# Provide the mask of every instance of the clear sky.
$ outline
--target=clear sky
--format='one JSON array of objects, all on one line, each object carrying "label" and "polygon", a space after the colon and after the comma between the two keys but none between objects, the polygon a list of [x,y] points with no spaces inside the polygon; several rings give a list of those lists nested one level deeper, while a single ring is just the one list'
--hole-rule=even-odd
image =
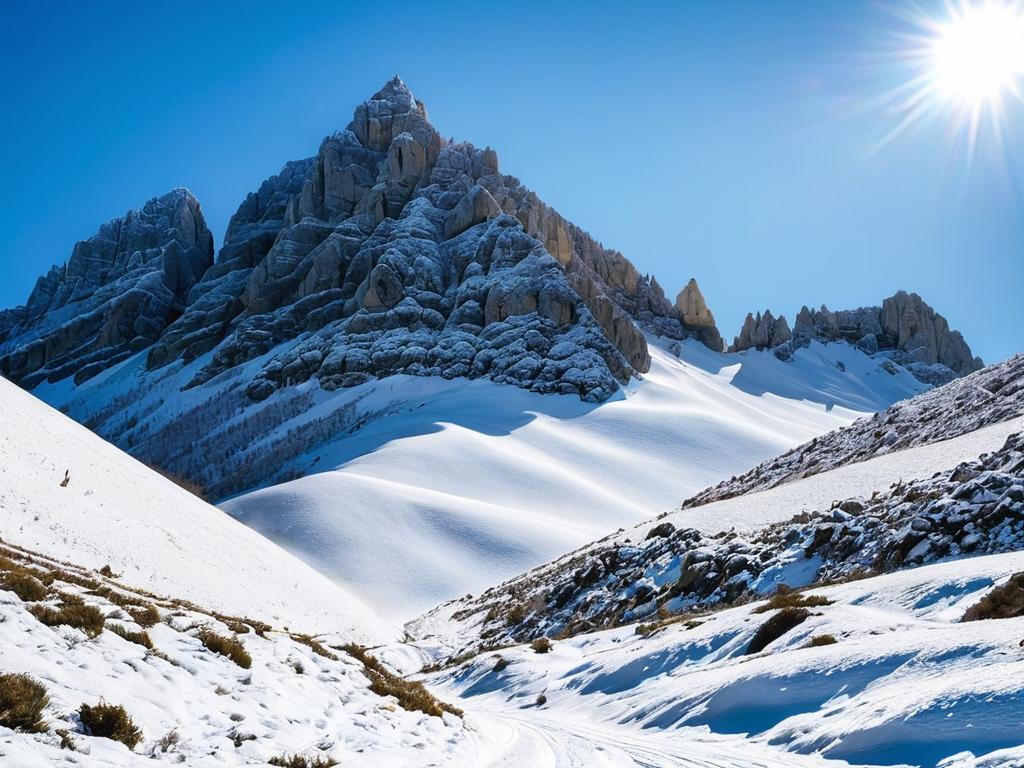
[{"label": "clear sky", "polygon": [[67,258],[74,242],[94,233],[99,224],[174,186],[187,186],[198,196],[219,245],[228,219],[244,196],[287,160],[314,155],[323,136],[348,124],[353,107],[398,72],[426,106],[441,134],[496,148],[504,171],[517,176],[558,210],[657,278],[672,297],[692,275],[697,278],[726,338],[732,339],[749,310],[770,308],[791,318],[802,303],[844,308],[876,303],[899,288],[917,291],[962,331],[975,352],[990,362],[1024,349],[1024,164],[1021,160],[1024,110],[1017,104],[1006,111],[1007,139],[1000,151],[980,141],[971,163],[964,142],[941,116],[925,118],[887,143],[883,140],[901,120],[898,104],[882,96],[904,76],[892,66],[908,24],[888,3],[845,0],[715,0],[662,3],[342,3],[338,2],[14,3],[0,2],[0,47],[3,161],[0,307],[23,303],[39,273]]}]

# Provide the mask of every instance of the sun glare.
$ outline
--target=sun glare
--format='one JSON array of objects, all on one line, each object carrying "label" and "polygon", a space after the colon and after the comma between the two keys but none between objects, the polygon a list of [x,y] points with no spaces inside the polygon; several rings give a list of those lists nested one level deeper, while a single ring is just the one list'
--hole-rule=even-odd
[{"label": "sun glare", "polygon": [[950,8],[950,18],[935,25],[935,35],[930,52],[934,83],[940,95],[967,109],[1000,108],[1002,100],[1009,94],[1020,95],[1021,79],[1024,75],[1024,13],[1017,5],[990,1],[981,3],[970,3]]},{"label": "sun glare", "polygon": [[1024,0],[947,0],[940,2],[901,4],[899,14],[911,28],[896,36],[889,64],[897,69],[898,84],[882,94],[880,101],[899,120],[875,148],[881,148],[928,118],[946,123],[949,140],[963,141],[968,163],[972,164],[978,145],[984,140],[1003,163],[1012,137],[1010,120],[1024,103]]}]

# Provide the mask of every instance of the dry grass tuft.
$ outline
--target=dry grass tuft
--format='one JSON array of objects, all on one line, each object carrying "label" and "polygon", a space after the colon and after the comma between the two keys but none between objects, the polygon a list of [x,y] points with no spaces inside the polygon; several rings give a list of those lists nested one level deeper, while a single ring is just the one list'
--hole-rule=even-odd
[{"label": "dry grass tuft", "polygon": [[65,625],[82,630],[88,637],[93,638],[99,635],[104,629],[105,616],[99,609],[94,606],[84,604],[80,597],[66,593],[61,593],[61,602],[56,609],[41,605],[34,605],[29,608],[30,612],[43,624],[51,627]]},{"label": "dry grass tuft", "polygon": [[309,757],[296,754],[292,755],[284,754],[284,755],[272,757],[267,761],[269,765],[281,768],[330,768],[339,764],[330,757],[322,756]]},{"label": "dry grass tuft", "polygon": [[236,638],[220,635],[205,627],[199,633],[197,637],[207,649],[226,657],[244,669],[250,669],[252,660],[243,643]]},{"label": "dry grass tuft", "polygon": [[806,620],[811,614],[803,607],[795,607],[790,605],[780,609],[761,625],[755,634],[746,650],[746,654],[758,653],[770,644]]},{"label": "dry grass tuft", "polygon": [[128,641],[139,645],[147,649],[153,649],[153,642],[146,631],[136,631],[130,630],[119,624],[114,624],[109,627],[110,631]]},{"label": "dry grass tuft", "polygon": [[533,651],[538,654],[546,654],[551,650],[552,646],[551,640],[544,636],[537,638],[531,642],[530,646]]},{"label": "dry grass tuft", "polygon": [[372,691],[380,696],[393,696],[403,708],[409,711],[419,711],[432,716],[442,717],[445,711],[460,717],[464,714],[461,709],[440,701],[430,693],[422,683],[405,679],[391,672],[361,646],[350,644],[343,647],[345,651],[362,663]]},{"label": "dry grass tuft", "polygon": [[92,736],[106,738],[123,743],[131,750],[142,740],[142,733],[134,723],[126,711],[122,706],[107,704],[101,699],[99,703],[92,706],[83,703],[79,710],[80,719],[87,733]]},{"label": "dry grass tuft", "polygon": [[823,634],[821,635],[817,635],[812,637],[807,644],[807,647],[818,647],[836,644],[838,641],[832,634]]},{"label": "dry grass tuft", "polygon": [[45,687],[27,674],[0,674],[0,726],[12,729],[33,733],[45,732],[48,728],[42,719],[42,714],[49,701]]},{"label": "dry grass tuft", "polygon": [[780,590],[764,604],[754,609],[753,613],[761,614],[773,610],[788,608],[802,608],[819,607],[831,605],[832,601],[822,595],[808,595],[798,592],[786,590]]},{"label": "dry grass tuft", "polygon": [[35,576],[25,570],[20,570],[4,573],[0,581],[0,587],[13,592],[24,602],[35,602],[43,600],[47,597],[48,591],[45,585]]},{"label": "dry grass tuft", "polygon": [[1024,615],[1024,573],[1017,573],[1012,575],[1007,582],[990,590],[981,600],[966,611],[961,620],[963,622],[982,620],[1014,618]]}]

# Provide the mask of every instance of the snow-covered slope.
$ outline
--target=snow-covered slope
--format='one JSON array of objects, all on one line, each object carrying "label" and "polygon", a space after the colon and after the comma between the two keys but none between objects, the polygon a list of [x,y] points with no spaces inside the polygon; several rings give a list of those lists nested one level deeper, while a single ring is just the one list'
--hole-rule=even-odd
[{"label": "snow-covered slope", "polygon": [[[1012,768],[1024,764],[1024,739],[1019,728],[1024,674],[1019,643],[1024,633],[1024,618],[958,622],[968,608],[1011,574],[1024,570],[1024,554],[1014,553],[940,564],[812,591],[828,603],[811,608],[805,620],[756,654],[745,653],[757,629],[777,612],[754,613],[763,603],[741,606],[688,622],[677,622],[645,637],[626,627],[554,641],[552,651],[540,655],[525,645],[483,655],[431,678],[436,690],[502,720],[507,712],[531,731],[547,732],[553,745],[561,733],[583,728],[615,742],[624,727],[648,744],[657,743],[652,734],[669,730],[685,760],[636,763],[648,765],[805,765],[798,752],[869,765],[904,765],[951,768]],[[747,763],[735,763],[705,750],[718,739],[720,749],[742,734],[748,735],[743,748]],[[811,638],[827,638],[836,642],[808,648]]]},{"label": "snow-covered slope", "polygon": [[[370,640],[390,637],[395,630],[355,597],[257,533],[159,475],[6,380],[0,379],[0,535],[4,540],[56,558],[98,569],[107,564],[132,586],[193,601],[214,610],[247,615],[297,630],[335,631]],[[69,483],[61,485],[67,471]]]},{"label": "snow-covered slope", "polygon": [[[371,688],[368,670],[354,654],[270,627],[209,612],[200,606],[155,598],[68,563],[59,563],[0,544],[0,675],[28,675],[45,689],[48,700],[39,713],[45,730],[39,734],[9,729],[7,681],[0,681],[0,765],[13,768],[43,768],[60,764],[96,768],[154,765],[154,760],[197,767],[262,765],[285,756],[302,756],[311,765],[335,764],[376,768],[473,764],[480,739],[452,713],[432,714],[402,707],[395,698],[381,696]],[[139,744],[132,748],[85,728],[78,708],[102,702],[123,708],[138,730]],[[50,627],[35,616],[47,607],[76,600],[100,619],[85,632],[64,622]],[[7,588],[10,573],[20,571],[52,580],[41,595],[20,595]],[[215,651],[204,632],[238,644],[231,657]],[[258,610],[261,596],[256,588],[246,609]]]},{"label": "snow-covered slope", "polygon": [[637,523],[677,504],[681,498],[786,449],[920,391],[924,387],[902,369],[895,376],[851,345],[813,343],[785,363],[768,353],[719,354],[692,340],[666,351],[652,342],[652,369],[617,397],[597,406],[572,397],[540,395],[494,382],[393,377],[332,395],[315,414],[354,406],[365,425],[296,459],[292,465],[303,478],[228,500],[222,508],[369,600],[388,616],[404,619],[443,600],[482,589],[619,527]]}]

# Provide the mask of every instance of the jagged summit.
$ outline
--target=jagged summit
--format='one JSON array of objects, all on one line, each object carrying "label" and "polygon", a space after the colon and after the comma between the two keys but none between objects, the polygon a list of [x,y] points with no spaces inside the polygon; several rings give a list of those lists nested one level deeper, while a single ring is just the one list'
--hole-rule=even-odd
[{"label": "jagged summit", "polygon": [[687,284],[677,296],[675,306],[681,316],[682,321],[685,326],[699,330],[699,336],[704,343],[714,351],[723,351],[724,343],[716,325],[714,317],[706,302],[695,278],[691,278]]},{"label": "jagged summit", "polygon": [[0,313],[0,373],[29,388],[46,379],[53,381],[73,375],[78,383],[153,343],[186,306],[188,293],[213,261],[213,239],[196,198],[185,188],[176,188],[102,225],[94,236],[77,243],[64,266],[55,266],[39,280],[24,306]]},{"label": "jagged summit", "polygon": [[788,359],[796,349],[816,340],[826,343],[841,340],[855,345],[868,355],[881,355],[905,367],[921,381],[930,384],[941,384],[979,369],[983,366],[981,359],[974,356],[959,331],[951,331],[947,321],[917,294],[900,290],[880,305],[850,310],[831,311],[824,304],[817,310],[802,306],[791,331],[785,316],[774,317],[771,312],[748,314],[740,332],[729,351],[741,351],[752,348],[773,349],[779,358]]}]

